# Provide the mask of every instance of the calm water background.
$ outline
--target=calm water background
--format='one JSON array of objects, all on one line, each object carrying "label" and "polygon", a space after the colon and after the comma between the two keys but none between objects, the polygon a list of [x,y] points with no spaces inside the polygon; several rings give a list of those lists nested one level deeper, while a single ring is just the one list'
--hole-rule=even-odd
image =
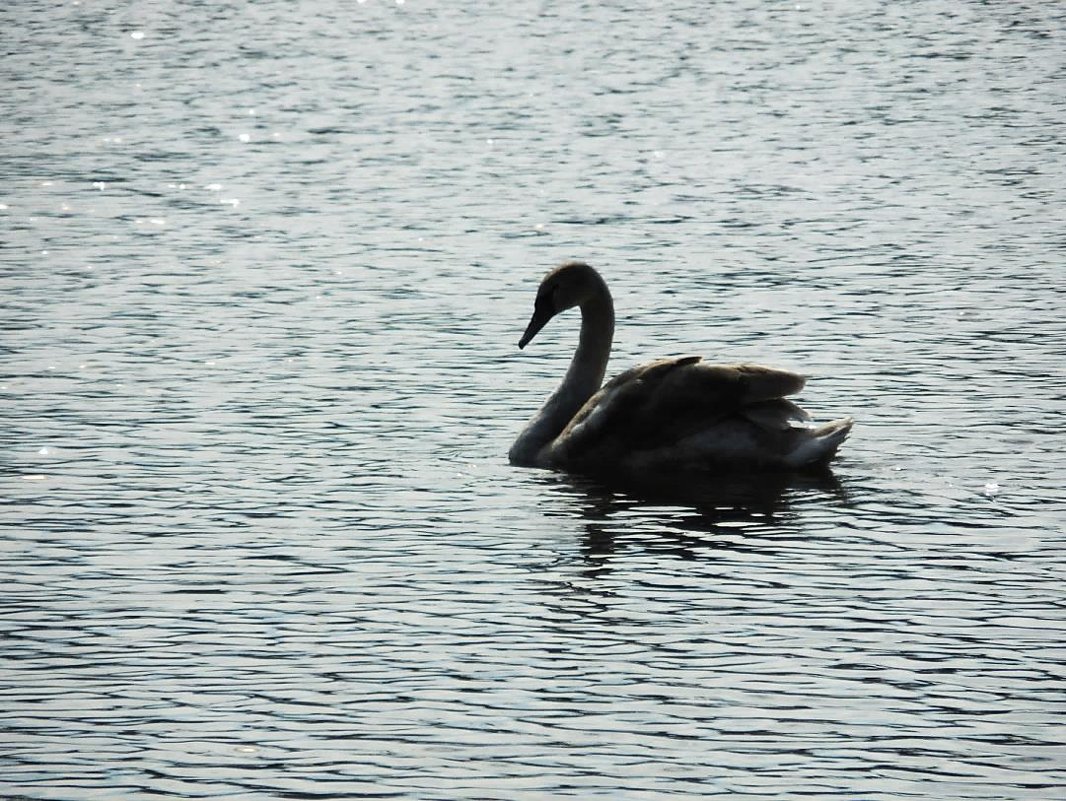
[{"label": "calm water background", "polygon": [[[1066,402],[1066,5],[1016,2],[701,2],[653,4],[222,2],[10,2],[0,12],[0,195],[2,586],[0,793],[6,798],[800,799],[1053,799],[1066,792]],[[601,266],[620,309],[613,370],[653,356],[693,352],[791,367],[812,376],[802,401],[822,419],[851,413],[859,421],[830,481],[706,489],[697,497],[647,497],[505,463],[510,440],[563,372],[576,338],[576,318],[559,317],[524,354],[515,349],[542,272],[567,257]]]}]

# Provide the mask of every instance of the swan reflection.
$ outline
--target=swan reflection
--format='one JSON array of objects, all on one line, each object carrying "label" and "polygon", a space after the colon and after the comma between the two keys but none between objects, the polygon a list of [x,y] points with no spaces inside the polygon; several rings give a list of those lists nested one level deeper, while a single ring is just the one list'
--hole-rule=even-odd
[{"label": "swan reflection", "polygon": [[669,554],[685,560],[711,556],[717,550],[772,552],[780,549],[774,538],[798,519],[797,505],[812,498],[846,504],[845,488],[830,470],[809,473],[779,473],[724,476],[710,474],[677,476],[662,475],[641,479],[630,476],[608,480],[559,472],[537,476],[547,492],[572,498],[574,506],[557,508],[552,514],[570,514],[575,508],[586,524],[581,556],[594,571],[606,568],[614,555],[624,550]]}]

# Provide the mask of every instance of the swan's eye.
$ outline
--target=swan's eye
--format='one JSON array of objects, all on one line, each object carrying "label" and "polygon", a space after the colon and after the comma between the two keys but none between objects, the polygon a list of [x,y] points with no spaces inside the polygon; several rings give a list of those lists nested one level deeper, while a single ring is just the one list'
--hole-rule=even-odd
[{"label": "swan's eye", "polygon": [[543,289],[539,294],[535,303],[536,308],[545,308],[550,311],[555,312],[558,308],[556,301],[556,296],[559,285],[553,284]]}]

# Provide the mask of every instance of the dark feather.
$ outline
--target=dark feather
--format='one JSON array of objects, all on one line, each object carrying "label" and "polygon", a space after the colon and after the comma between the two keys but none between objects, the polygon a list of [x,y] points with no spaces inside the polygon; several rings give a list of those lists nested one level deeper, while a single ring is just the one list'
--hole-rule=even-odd
[{"label": "dark feather", "polygon": [[791,372],[752,364],[709,365],[696,355],[647,362],[616,376],[594,395],[574,417],[559,439],[563,449],[559,455],[567,459],[592,458],[598,461],[611,458],[614,450],[621,456],[633,450],[652,450],[668,446],[731,417],[749,411],[748,421],[760,427],[782,430],[803,419],[803,412],[781,397],[799,391],[804,385],[803,377]]}]

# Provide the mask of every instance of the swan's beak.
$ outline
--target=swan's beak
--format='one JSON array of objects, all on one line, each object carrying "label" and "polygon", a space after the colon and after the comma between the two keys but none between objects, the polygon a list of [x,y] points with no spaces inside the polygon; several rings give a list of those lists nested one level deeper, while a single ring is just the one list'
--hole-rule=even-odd
[{"label": "swan's beak", "polygon": [[526,329],[518,344],[519,349],[523,349],[547,323],[554,315],[550,312],[546,306],[538,303]]}]

